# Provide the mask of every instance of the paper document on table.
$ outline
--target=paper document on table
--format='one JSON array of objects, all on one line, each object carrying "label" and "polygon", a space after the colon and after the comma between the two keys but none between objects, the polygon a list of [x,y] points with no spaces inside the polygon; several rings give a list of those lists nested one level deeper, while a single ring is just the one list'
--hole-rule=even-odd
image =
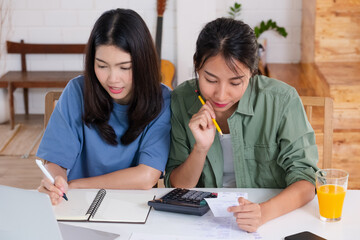
[{"label": "paper document on table", "polygon": [[248,195],[247,193],[239,192],[219,192],[217,198],[205,198],[206,201],[215,217],[232,217],[233,213],[227,211],[227,208],[233,206],[237,206],[239,205],[238,200],[239,197],[243,197],[243,198],[247,199]]},{"label": "paper document on table", "polygon": [[[249,233],[240,229],[238,226],[236,221],[234,217],[215,217],[209,212],[200,218],[202,219],[191,225],[193,226],[187,226],[186,230],[191,233],[195,233],[195,232],[201,236],[201,239],[214,240],[212,239],[221,240],[229,240],[229,239],[233,240],[237,239],[248,240],[252,239],[253,240],[259,240],[263,238],[256,232],[254,233]],[[208,230],[211,229],[211,231]]]},{"label": "paper document on table", "polygon": [[[198,218],[191,218],[186,221],[181,223],[181,226],[177,225],[167,227],[166,232],[159,234],[147,234],[147,236],[141,235],[137,233],[133,233],[131,240],[193,240],[197,239],[216,240],[236,240],[240,239],[245,240],[259,240],[263,238],[257,233],[249,233],[240,229],[239,228],[236,221],[234,217],[214,217],[210,211],[202,216]],[[167,235],[165,235],[172,231],[171,237]]]},{"label": "paper document on table", "polygon": [[221,199],[224,198],[236,198],[236,200],[240,197],[242,197],[246,199],[248,198],[248,193],[244,192],[218,192],[218,194],[217,198]]},{"label": "paper document on table", "polygon": [[248,233],[239,229],[235,229],[236,233],[232,234],[228,233],[226,230],[222,230],[217,228],[215,229],[220,232],[216,233],[213,232],[208,229],[205,230],[209,233],[207,234],[202,234],[201,232],[197,232],[201,235],[194,236],[190,236],[171,234],[162,234],[148,233],[144,233],[134,232],[129,239],[130,240],[196,240],[200,239],[215,240],[236,240],[240,239],[245,240],[260,240],[263,238],[257,233]]},{"label": "paper document on table", "polygon": [[[259,240],[263,238],[257,232],[253,233],[249,233],[240,229],[237,224],[235,217],[215,217],[209,210],[205,215],[201,216],[181,215],[183,216],[178,217],[173,214],[172,218],[158,218],[156,221],[156,225],[162,226],[166,226],[166,228],[156,229],[158,228],[152,226],[144,231],[133,232],[129,240],[196,240],[200,239],[213,240]],[[154,224],[154,222],[150,222],[150,224]]]}]

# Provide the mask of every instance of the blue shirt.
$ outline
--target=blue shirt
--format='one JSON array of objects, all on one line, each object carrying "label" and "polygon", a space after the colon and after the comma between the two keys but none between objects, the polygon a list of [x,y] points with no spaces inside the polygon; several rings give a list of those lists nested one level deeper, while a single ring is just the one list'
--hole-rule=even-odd
[{"label": "blue shirt", "polygon": [[[84,101],[83,97],[84,79],[83,75],[73,79],[68,83],[61,96],[52,114],[36,155],[43,159],[68,169],[68,180],[97,176],[139,165],[144,164],[163,172],[168,158],[170,137],[170,91],[166,86],[162,85],[163,103],[163,107],[161,112],[144,130],[133,142],[128,145],[118,144],[115,146],[109,144],[103,140],[94,126],[88,127],[82,120],[84,109]],[[128,128],[127,105],[120,105],[113,101],[113,110],[110,115],[109,124],[115,131],[118,141]]]}]

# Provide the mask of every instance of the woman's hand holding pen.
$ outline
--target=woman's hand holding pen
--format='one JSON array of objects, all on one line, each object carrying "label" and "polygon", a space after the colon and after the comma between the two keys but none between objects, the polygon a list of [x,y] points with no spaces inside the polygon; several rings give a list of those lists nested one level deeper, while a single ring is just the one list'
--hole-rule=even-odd
[{"label": "woman's hand holding pen", "polygon": [[68,188],[68,184],[66,180],[61,176],[56,176],[54,179],[54,184],[52,184],[50,180],[48,178],[44,177],[41,181],[41,183],[39,187],[38,186],[38,191],[41,192],[48,194],[53,205],[57,205],[61,202],[63,198],[63,194],[67,192]]},{"label": "woman's hand holding pen", "polygon": [[191,119],[189,123],[189,126],[196,141],[196,146],[199,150],[203,150],[207,152],[210,148],[214,140],[216,130],[212,119],[216,117],[213,109],[210,103],[206,102],[201,108],[198,113],[194,114]]},{"label": "woman's hand holding pen", "polygon": [[66,169],[56,164],[50,162],[46,162],[46,168],[45,170],[45,166],[38,166],[43,169],[42,170],[44,174],[44,178],[42,179],[39,188],[38,186],[38,191],[41,192],[48,194],[50,197],[52,204],[55,205],[59,204],[62,200],[62,198],[63,198],[67,199],[65,193],[67,192],[68,188]]},{"label": "woman's hand holding pen", "polygon": [[262,222],[262,218],[261,205],[256,203],[254,203],[242,197],[238,198],[239,206],[228,207],[228,211],[233,213],[235,218],[238,226],[241,229],[248,232],[254,232],[263,224]]},{"label": "woman's hand holding pen", "polygon": [[204,104],[198,112],[192,116],[190,120],[188,125],[196,141],[194,146],[190,154],[187,158],[185,162],[173,170],[170,176],[170,182],[173,187],[186,188],[191,188],[196,187],[202,172],[206,158],[206,156],[214,140],[215,134],[215,127],[211,117],[215,117],[215,114],[210,103]]}]

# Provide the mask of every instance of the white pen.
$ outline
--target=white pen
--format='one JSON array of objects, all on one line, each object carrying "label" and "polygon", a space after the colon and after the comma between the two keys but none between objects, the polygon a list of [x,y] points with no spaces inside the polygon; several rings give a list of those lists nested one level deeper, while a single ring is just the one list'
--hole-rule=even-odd
[{"label": "white pen", "polygon": [[[48,171],[44,166],[42,163],[42,161],[38,159],[34,160],[36,161],[36,163],[44,174],[51,182],[53,185],[54,183],[54,179]],[[67,201],[68,201],[68,199],[65,193],[64,192],[62,197]]]}]

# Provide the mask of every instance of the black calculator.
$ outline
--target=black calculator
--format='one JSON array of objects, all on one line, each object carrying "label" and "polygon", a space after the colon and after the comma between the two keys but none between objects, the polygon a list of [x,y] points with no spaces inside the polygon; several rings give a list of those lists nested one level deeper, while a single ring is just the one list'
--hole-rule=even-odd
[{"label": "black calculator", "polygon": [[209,209],[209,207],[204,198],[217,198],[217,193],[206,192],[202,191],[193,190],[178,188],[176,188],[165,195],[159,199],[155,199],[151,201],[148,201],[148,205],[153,207],[156,210],[174,212],[201,216],[205,214]]}]

